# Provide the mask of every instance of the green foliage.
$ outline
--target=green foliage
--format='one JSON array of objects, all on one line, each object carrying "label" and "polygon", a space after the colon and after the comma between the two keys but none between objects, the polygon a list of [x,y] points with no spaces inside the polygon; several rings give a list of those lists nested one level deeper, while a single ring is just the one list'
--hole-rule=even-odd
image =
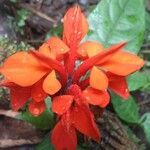
[{"label": "green foliage", "polygon": [[147,86],[148,85],[149,85],[150,80],[148,75],[145,73],[139,72],[137,72],[131,75],[127,78],[128,86],[130,91],[134,91],[139,89],[143,87],[143,88]]},{"label": "green foliage", "polygon": [[19,43],[16,42],[18,41],[13,41],[7,38],[1,37],[0,35],[0,47],[4,49],[4,50],[9,52],[13,52],[13,53],[18,50],[29,50],[27,49],[32,48],[31,45],[28,44],[22,41]]},{"label": "green foliage", "polygon": [[62,31],[63,31],[63,27],[64,26],[60,25],[59,26],[51,28],[49,32],[47,33],[45,38],[46,40],[50,38],[52,36],[61,37]]},{"label": "green foliage", "polygon": [[16,3],[18,1],[16,0],[9,0],[13,3]]},{"label": "green foliage", "polygon": [[140,124],[142,128],[143,128],[148,142],[150,143],[150,113],[145,113],[141,118],[140,120]]},{"label": "green foliage", "polygon": [[40,129],[45,130],[52,128],[54,123],[53,120],[54,122],[53,118],[54,116],[51,110],[51,99],[49,98],[48,97],[45,101],[47,108],[44,113],[43,112],[40,116],[36,117],[34,116],[27,110],[21,114],[18,118],[26,121],[31,123],[36,126],[36,127]]},{"label": "green foliage", "polygon": [[50,139],[48,135],[48,137],[46,136],[42,142],[35,147],[35,150],[54,150],[53,146],[50,142]]},{"label": "green foliage", "polygon": [[141,90],[142,91],[150,94],[150,78],[149,74],[150,72],[148,70],[149,73],[147,75],[148,81],[145,85],[145,86],[142,87]]},{"label": "green foliage", "polygon": [[145,14],[146,20],[146,29],[145,42],[146,43],[150,42],[150,13],[146,12],[146,16]]},{"label": "green foliage", "polygon": [[145,10],[143,0],[101,0],[101,1],[94,10],[89,16],[88,18],[91,32],[90,33],[87,37],[88,40],[95,40],[101,42],[106,48],[110,45],[115,44],[122,41],[127,41],[128,43],[125,49],[134,53],[138,53],[143,42],[145,27]]},{"label": "green foliage", "polygon": [[147,61],[145,67],[149,69],[150,67],[150,57],[149,53],[150,43],[150,12],[146,12],[146,17],[145,15],[146,19],[146,30],[144,43],[143,48],[144,49],[143,52],[144,57]]},{"label": "green foliage", "polygon": [[29,13],[29,11],[23,8],[19,10],[17,10],[17,13],[15,19],[13,23],[13,25],[16,31],[22,33],[20,34],[24,34],[24,32],[23,28],[26,24],[26,21],[28,17]]},{"label": "green foliage", "polygon": [[29,48],[33,48],[28,44],[26,43],[21,41],[20,43],[17,43],[17,41],[12,41],[7,38],[1,37],[0,38],[0,62],[4,62],[2,61],[4,60],[9,56],[18,51],[23,51],[21,50],[25,51],[29,49]]},{"label": "green foliage", "polygon": [[25,22],[29,13],[30,12],[25,9],[20,9],[22,10],[18,10],[17,13],[17,25],[20,27],[25,26]]},{"label": "green foliage", "polygon": [[125,100],[118,96],[114,94],[112,94],[111,101],[113,105],[115,111],[119,117],[123,120],[128,123],[138,123],[140,116],[138,110],[139,112],[139,108],[132,96],[130,96],[128,100]]}]

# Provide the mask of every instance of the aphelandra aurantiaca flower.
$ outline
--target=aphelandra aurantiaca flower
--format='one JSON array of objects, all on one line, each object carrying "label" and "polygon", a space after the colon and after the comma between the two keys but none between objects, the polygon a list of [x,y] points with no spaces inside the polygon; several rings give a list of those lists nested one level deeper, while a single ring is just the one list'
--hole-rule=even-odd
[{"label": "aphelandra aurantiaca flower", "polygon": [[[90,105],[96,105],[104,109],[108,105],[110,97],[109,96],[108,89],[113,91],[117,94],[127,100],[129,93],[126,81],[126,76],[140,69],[144,65],[144,61],[135,55],[123,50],[126,43],[124,42],[114,45],[106,49],[99,43],[91,41],[81,42],[81,41],[88,31],[88,22],[78,6],[74,6],[68,10],[64,17],[64,25],[63,38],[52,37],[42,45],[40,47],[37,51],[33,50],[29,50],[29,52],[17,52],[8,58],[0,69],[0,72],[4,75],[5,79],[1,81],[1,85],[10,88],[11,102],[13,110],[18,110],[29,100],[29,111],[36,116],[40,115],[45,109],[45,104],[44,100],[49,94],[52,98],[52,111],[58,115],[58,122],[54,128],[51,135],[51,141],[56,150],[75,150],[77,143],[76,130],[82,133],[86,136],[96,141],[100,141],[100,134],[95,122],[93,113],[90,109]],[[79,61],[78,65],[75,64]]]}]

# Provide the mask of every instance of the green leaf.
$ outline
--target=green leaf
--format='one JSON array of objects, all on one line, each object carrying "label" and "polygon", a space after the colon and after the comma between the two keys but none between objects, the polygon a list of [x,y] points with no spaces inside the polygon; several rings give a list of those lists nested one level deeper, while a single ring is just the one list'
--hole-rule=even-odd
[{"label": "green leaf", "polygon": [[48,97],[45,101],[47,107],[44,113],[43,112],[40,116],[36,117],[34,116],[27,110],[21,114],[18,118],[26,121],[32,123],[30,124],[36,125],[34,126],[40,129],[45,130],[52,128],[54,123],[53,117],[54,117],[52,112],[50,108],[51,106],[51,99],[49,98]]},{"label": "green leaf", "polygon": [[35,150],[54,150],[53,146],[50,142],[50,138],[49,137],[45,137],[43,141],[35,147]]},{"label": "green leaf", "polygon": [[50,30],[46,35],[45,40],[49,39],[52,35],[53,36],[60,37],[62,33],[63,29],[62,23],[61,25],[60,25],[56,27],[51,28]]},{"label": "green leaf", "polygon": [[20,27],[21,27],[25,26],[25,21],[26,21],[29,14],[29,11],[25,9],[19,9],[21,10],[17,10],[17,16],[16,17],[17,21],[17,25]]},{"label": "green leaf", "polygon": [[145,44],[149,44],[150,40],[150,27],[149,29],[150,25],[150,13],[146,12],[145,19],[146,17],[146,27],[145,40]]},{"label": "green leaf", "polygon": [[140,122],[140,124],[144,130],[146,137],[148,142],[150,143],[150,113],[146,113],[141,117]]},{"label": "green leaf", "polygon": [[150,27],[149,29],[150,23],[150,13],[148,12],[147,11],[145,16],[146,22],[146,28],[149,32],[150,31]]},{"label": "green leaf", "polygon": [[94,33],[87,36],[88,41],[89,40],[95,40],[100,42],[106,47],[111,46],[109,45],[115,44],[122,41],[127,41],[128,43],[125,49],[134,53],[138,53],[143,42],[144,37],[145,25],[145,11],[144,4],[143,0],[101,0],[101,1],[93,11],[88,17],[90,30]]},{"label": "green leaf", "polygon": [[132,99],[134,98],[130,96],[128,99],[129,100],[125,100],[118,96],[114,94],[112,94],[111,101],[113,105],[115,111],[120,118],[126,122],[131,123],[138,123],[140,115],[139,117],[139,108],[134,99]]},{"label": "green leaf", "polygon": [[149,80],[147,75],[145,73],[139,72],[137,72],[133,74],[128,77],[127,79],[129,90],[130,91],[134,91],[141,88],[147,86],[145,85],[149,84]]}]

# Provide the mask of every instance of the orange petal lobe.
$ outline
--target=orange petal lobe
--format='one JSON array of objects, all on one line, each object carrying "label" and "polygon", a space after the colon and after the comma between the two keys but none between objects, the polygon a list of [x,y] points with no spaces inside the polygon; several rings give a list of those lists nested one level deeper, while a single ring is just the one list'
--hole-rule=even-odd
[{"label": "orange petal lobe", "polygon": [[43,43],[41,47],[40,45],[39,51],[40,53],[50,58],[55,59],[56,59],[56,53],[50,49],[50,47],[48,43],[44,43],[44,45]]},{"label": "orange petal lobe", "polygon": [[102,71],[96,67],[94,66],[91,71],[90,78],[90,85],[91,87],[96,89],[99,90],[106,90],[108,86],[108,80],[107,76],[102,72],[104,71]]},{"label": "orange petal lobe", "polygon": [[86,56],[91,57],[99,53],[104,50],[103,46],[100,44],[96,42],[89,41],[85,41],[87,42],[82,43],[79,47],[77,51],[79,55],[81,55],[83,57],[88,57]]},{"label": "orange petal lobe", "polygon": [[56,37],[51,37],[47,42],[51,51],[56,53],[57,55],[60,54],[64,54],[69,51],[69,49],[67,45],[60,39]]},{"label": "orange petal lobe", "polygon": [[71,114],[72,123],[75,128],[85,135],[92,138],[93,140],[98,141],[100,140],[100,136],[99,131],[97,127],[95,121],[94,123],[94,118],[92,114],[89,109],[89,108],[82,106],[80,106],[76,105],[72,111]]},{"label": "orange petal lobe", "polygon": [[88,24],[86,19],[84,15],[84,13],[83,15],[79,6],[75,6],[71,8],[67,11],[67,12],[64,17],[64,24],[63,41],[69,45],[73,43],[71,42],[74,42],[79,43],[81,39],[85,36],[88,30]]},{"label": "orange petal lobe", "polygon": [[38,102],[43,101],[44,101],[44,100],[47,96],[47,95],[43,89],[43,79],[40,80],[32,86],[31,92],[31,96],[33,100],[34,98],[34,101]]},{"label": "orange petal lobe", "polygon": [[97,105],[103,108],[104,108],[109,104],[110,98],[110,97],[107,91],[102,91],[96,90],[90,87],[88,88],[86,88],[83,92],[83,94],[85,98],[88,103],[93,105]]},{"label": "orange petal lobe", "polygon": [[62,125],[61,121],[59,122],[58,122],[52,132],[51,139],[52,143],[54,146],[56,150],[76,150],[77,143],[77,139],[75,131],[75,129],[71,127],[67,130],[67,128]]},{"label": "orange petal lobe", "polygon": [[30,86],[37,82],[40,79],[47,73],[47,68],[46,68],[42,65],[41,64],[34,56],[26,52],[17,52],[8,58],[4,63],[3,67],[1,69],[0,67],[0,72],[9,80],[21,86]]},{"label": "orange petal lobe", "polygon": [[44,101],[40,102],[31,101],[28,107],[29,110],[32,115],[37,116],[41,115],[45,110],[46,108],[45,102]]},{"label": "orange petal lobe", "polygon": [[126,52],[122,50],[122,51],[117,52],[116,54],[111,57],[108,61],[101,65],[101,67],[105,69],[105,70],[118,75],[122,76],[126,76],[138,70],[144,65],[144,61],[142,59],[135,55],[128,52]]},{"label": "orange petal lobe", "polygon": [[60,115],[61,115],[67,111],[70,107],[73,101],[73,96],[69,95],[65,95],[61,96],[58,96],[53,98],[52,107],[52,111]]},{"label": "orange petal lobe", "polygon": [[59,81],[60,80],[57,80],[56,74],[54,70],[52,72],[48,74],[43,83],[43,88],[45,92],[51,95],[55,94],[57,92],[61,89],[61,85]]}]

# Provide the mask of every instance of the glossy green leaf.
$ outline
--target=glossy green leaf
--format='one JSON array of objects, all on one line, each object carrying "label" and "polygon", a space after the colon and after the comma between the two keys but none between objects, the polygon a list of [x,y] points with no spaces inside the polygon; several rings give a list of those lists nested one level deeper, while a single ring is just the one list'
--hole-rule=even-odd
[{"label": "glossy green leaf", "polygon": [[134,53],[138,53],[143,42],[145,27],[145,14],[144,1],[142,0],[101,0],[101,1],[89,16],[88,18],[89,22],[90,30],[90,35],[87,36],[87,39],[92,40],[96,40],[100,42],[106,47],[111,46],[109,45],[115,44],[122,41],[127,41],[128,43],[125,49]]},{"label": "glossy green leaf", "polygon": [[148,142],[150,143],[150,113],[146,113],[141,117],[140,122],[140,124],[144,130],[146,137]]},{"label": "glossy green leaf", "polygon": [[147,74],[139,72],[137,72],[133,74],[128,77],[127,79],[129,90],[130,91],[134,91],[146,86],[148,83],[149,85],[149,81],[150,82],[148,77]]},{"label": "glossy green leaf", "polygon": [[131,123],[138,123],[139,119],[140,115],[139,117],[139,111],[138,113],[139,108],[134,99],[132,99],[134,98],[130,96],[128,100],[125,100],[118,96],[114,94],[112,94],[111,101],[113,105],[115,111],[120,118],[126,122]]},{"label": "glossy green leaf", "polygon": [[34,116],[27,110],[21,114],[18,118],[26,121],[31,123],[32,124],[36,127],[40,129],[45,130],[52,128],[54,123],[53,120],[54,122],[53,117],[54,117],[52,112],[50,108],[51,106],[51,100],[52,99],[48,98],[45,100],[46,104],[47,108],[46,108],[45,112],[40,115],[41,116],[36,117]]}]

